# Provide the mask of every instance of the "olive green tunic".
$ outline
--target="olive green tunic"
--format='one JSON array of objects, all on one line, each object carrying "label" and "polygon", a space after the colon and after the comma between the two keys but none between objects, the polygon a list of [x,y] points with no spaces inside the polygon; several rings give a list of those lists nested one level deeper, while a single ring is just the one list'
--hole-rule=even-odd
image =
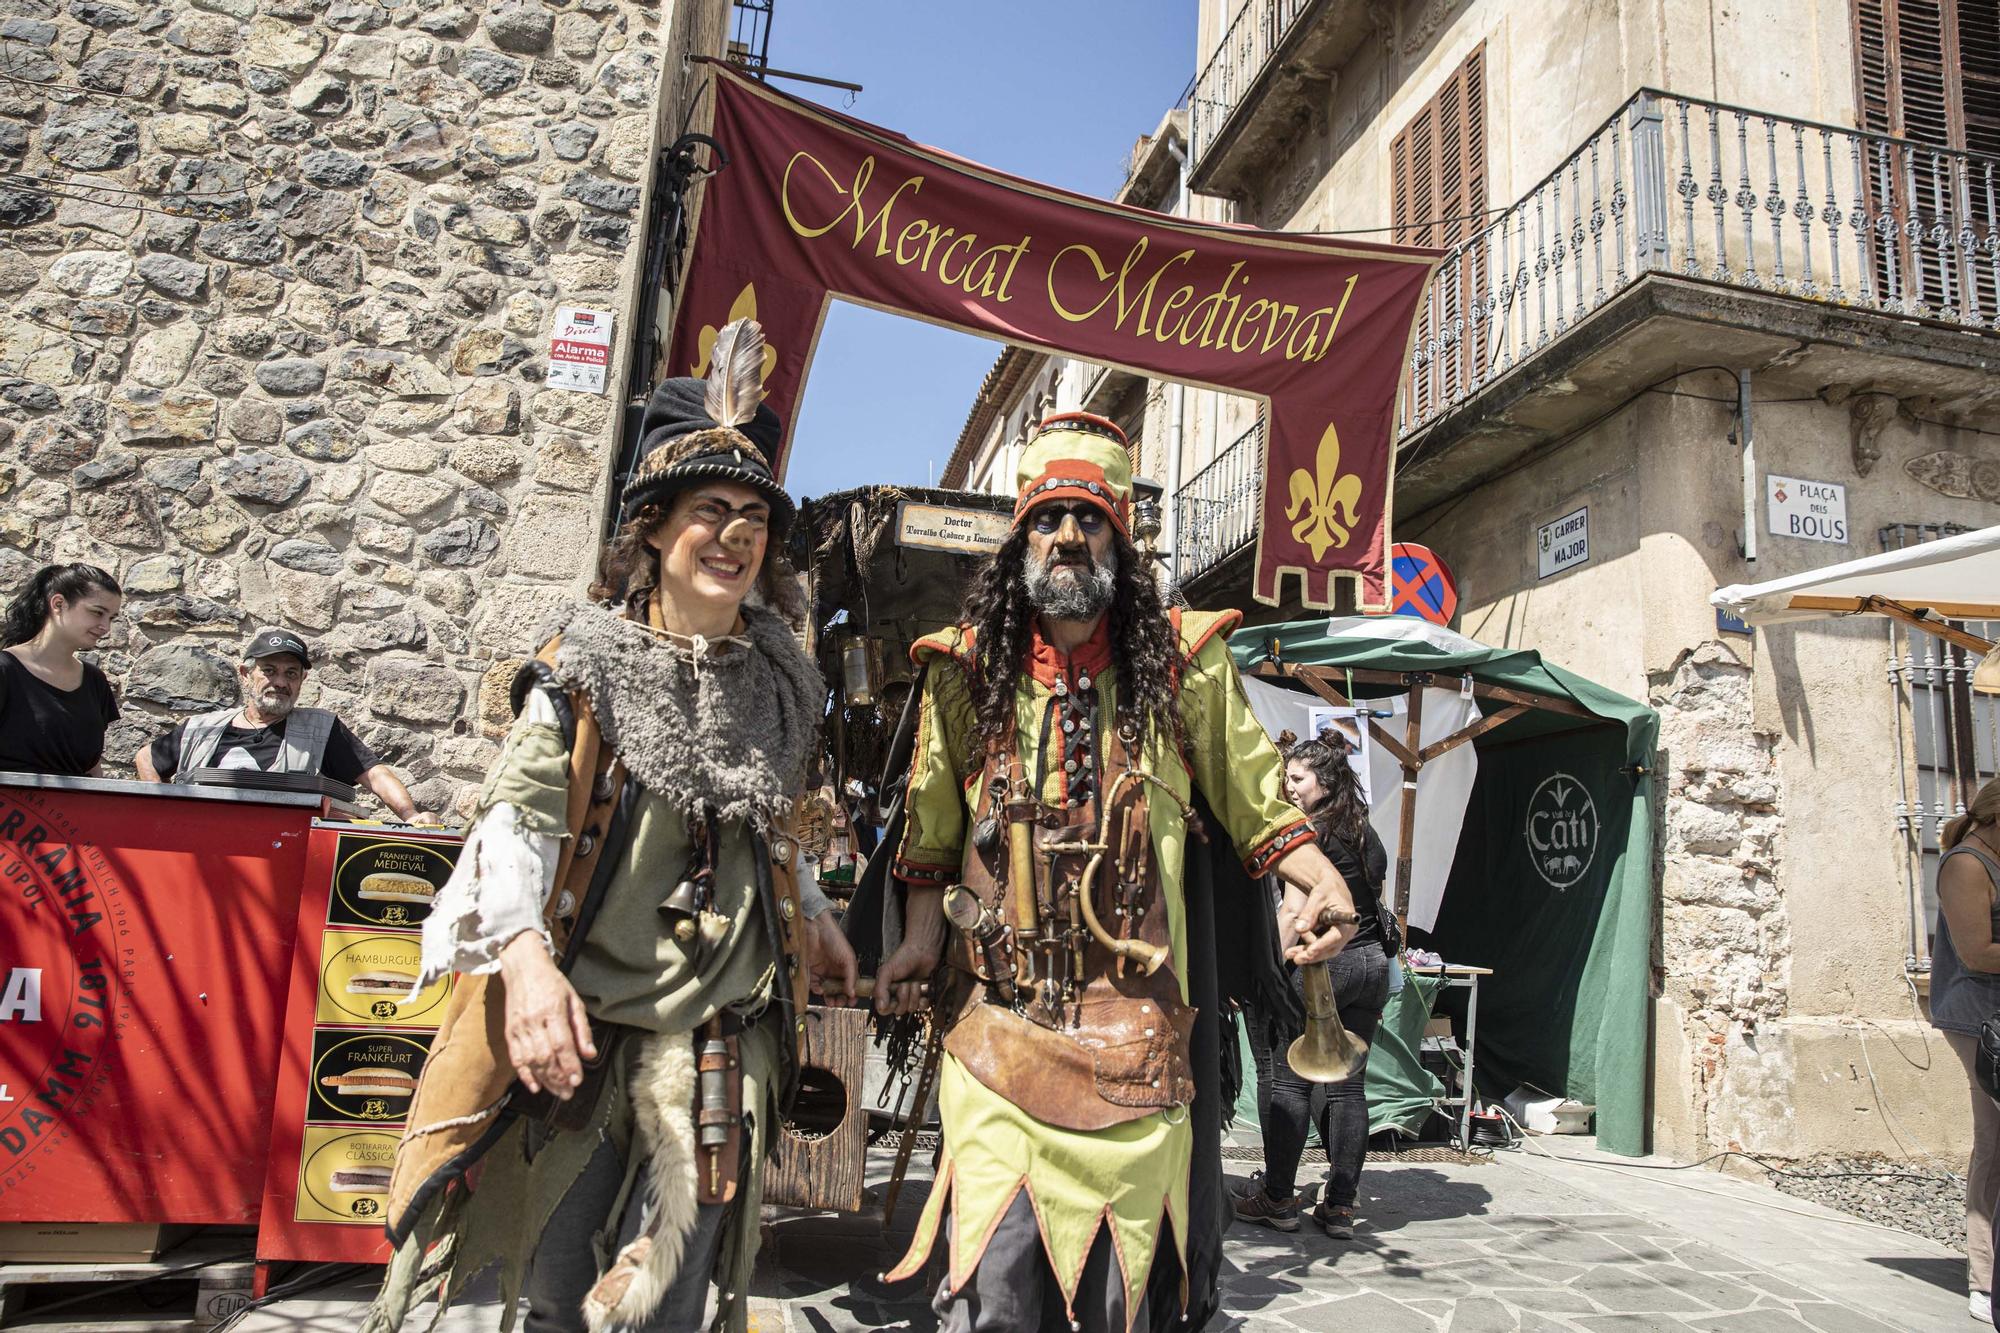
[{"label": "olive green tunic", "polygon": [[[947,1053],[940,1065],[939,1102],[945,1149],[939,1177],[908,1253],[890,1278],[918,1272],[950,1207],[953,1219],[949,1274],[954,1290],[970,1277],[994,1228],[1020,1188],[1029,1191],[1054,1270],[1070,1302],[1100,1224],[1110,1229],[1127,1291],[1128,1320],[1149,1274],[1162,1219],[1170,1219],[1183,1268],[1192,1137],[1186,1108],[1173,1108],[1095,1132],[1070,1131],[1036,1120],[977,1080]],[[1181,628],[1185,664],[1178,694],[1187,747],[1179,756],[1151,737],[1137,763],[1186,801],[1197,784],[1229,837],[1256,873],[1310,835],[1307,820],[1282,794],[1282,764],[1270,737],[1252,714],[1225,639],[1238,614],[1186,613]],[[917,644],[916,656],[929,663],[896,873],[914,884],[952,882],[959,878],[967,827],[978,798],[970,750],[978,725],[965,675],[955,663],[969,652],[963,632],[954,629]],[[1186,916],[1182,882],[1187,828],[1175,802],[1149,801],[1149,821],[1177,976],[1186,1000]],[[1053,684],[1024,668],[1016,696],[1017,753],[1035,756]],[[1101,753],[1109,751],[1119,681],[1115,666],[1094,677],[1100,697]],[[1052,763],[1042,799],[1060,804],[1067,775]]]}]

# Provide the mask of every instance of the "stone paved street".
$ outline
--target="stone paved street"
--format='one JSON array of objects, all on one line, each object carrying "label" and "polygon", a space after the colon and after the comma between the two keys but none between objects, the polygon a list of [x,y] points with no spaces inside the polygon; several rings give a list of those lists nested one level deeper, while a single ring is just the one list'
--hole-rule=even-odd
[{"label": "stone paved street", "polygon": [[[1687,1329],[1710,1333],[1868,1333],[1881,1330],[1967,1330],[1963,1258],[1916,1236],[1872,1226],[1746,1181],[1703,1170],[1651,1171],[1512,1152],[1484,1165],[1370,1164],[1362,1225],[1353,1244],[1333,1243],[1308,1225],[1292,1237],[1238,1223],[1230,1232],[1223,1319],[1211,1327],[1245,1333],[1350,1330],[1366,1333],[1638,1333],[1642,1330]],[[927,1331],[936,1327],[917,1282],[886,1290],[872,1276],[899,1255],[922,1198],[921,1184],[906,1194],[895,1235],[885,1238],[874,1218],[787,1214],[771,1226],[757,1293],[755,1328],[764,1333],[836,1333],[872,1329]],[[332,1333],[353,1328],[367,1293],[351,1289],[262,1310],[239,1326],[240,1333]],[[491,1298],[458,1306],[439,1326],[442,1333],[497,1327]],[[1551,1149],[1571,1158],[1590,1155],[1587,1141],[1568,1140]],[[1248,1180],[1248,1164],[1230,1163],[1238,1184]]]}]

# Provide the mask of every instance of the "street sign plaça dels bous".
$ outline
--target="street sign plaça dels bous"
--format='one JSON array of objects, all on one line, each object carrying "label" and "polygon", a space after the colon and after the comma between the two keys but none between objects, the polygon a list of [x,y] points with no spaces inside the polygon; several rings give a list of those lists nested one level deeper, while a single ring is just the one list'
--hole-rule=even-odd
[{"label": "street sign pla\u00e7a dels bous", "polygon": [[1770,534],[1847,545],[1849,538],[1844,485],[1770,475],[1766,478],[1768,530]]},{"label": "street sign pla\u00e7a dels bous", "polygon": [[1587,505],[1539,528],[1537,538],[1538,578],[1546,578],[1556,573],[1587,563],[1589,559],[1589,521]]}]

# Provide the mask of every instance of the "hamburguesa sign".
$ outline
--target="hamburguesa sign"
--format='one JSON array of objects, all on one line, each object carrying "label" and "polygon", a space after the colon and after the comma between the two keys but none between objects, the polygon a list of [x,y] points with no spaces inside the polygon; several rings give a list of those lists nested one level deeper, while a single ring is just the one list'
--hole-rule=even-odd
[{"label": "hamburguesa sign", "polygon": [[713,133],[730,163],[708,182],[677,315],[670,373],[702,375],[717,330],[734,317],[755,316],[769,339],[765,386],[772,405],[791,422],[828,303],[836,297],[1051,352],[1262,399],[1268,424],[1268,450],[1253,593],[1262,602],[1277,603],[1284,573],[1298,574],[1308,606],[1331,607],[1336,578],[1358,579],[1366,608],[1385,609],[1396,390],[1410,350],[1415,313],[1437,256],[1431,251],[1197,224],[1007,177],[719,70]]}]

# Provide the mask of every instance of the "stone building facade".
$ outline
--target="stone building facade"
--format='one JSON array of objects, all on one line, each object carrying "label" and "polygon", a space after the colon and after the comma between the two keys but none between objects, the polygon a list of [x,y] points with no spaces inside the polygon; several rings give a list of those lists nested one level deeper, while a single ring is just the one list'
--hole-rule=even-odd
[{"label": "stone building facade", "polygon": [[[686,57],[723,51],[728,0],[447,0],[15,0],[0,26],[0,590],[11,594],[44,561],[87,560],[115,572],[128,592],[125,613],[100,657],[125,704],[106,751],[111,771],[177,716],[235,701],[234,652],[254,625],[285,624],[318,646],[306,702],[336,709],[406,778],[422,807],[462,811],[495,748],[507,682],[550,603],[584,588],[608,507],[656,149],[680,130],[699,72]],[[558,303],[613,311],[616,341],[606,394],[545,388],[549,326]]]},{"label": "stone building facade", "polygon": [[[1459,581],[1458,631],[1495,646],[1524,647],[1659,709],[1661,797],[1652,1057],[1654,1146],[1692,1159],[1726,1147],[1776,1155],[1962,1153],[1970,1137],[1964,1076],[1923,1013],[1933,900],[1925,881],[1938,827],[1997,762],[1985,739],[1954,748],[1923,716],[1933,707],[1989,729],[1956,671],[1877,621],[1730,633],[1707,602],[1716,587],[1808,570],[1942,530],[2000,523],[2000,489],[1970,483],[2000,465],[2000,421],[1984,369],[1999,346],[1991,277],[1976,266],[1997,241],[1978,185],[2000,165],[1981,127],[2000,110],[1979,50],[1944,51],[1958,81],[1935,117],[1922,98],[1924,6],[1862,0],[1810,7],[1655,0],[1629,5],[1418,0],[1363,6],[1201,0],[1188,185],[1258,226],[1365,234],[1443,248],[1406,387],[1398,446],[1395,536],[1437,549]],[[1845,542],[1773,534],[1766,489],[1786,477],[1844,488]],[[1259,444],[1240,415],[1197,441],[1197,502],[1228,512],[1229,454]],[[1225,542],[1205,550],[1187,590],[1197,602],[1247,605],[1247,549]],[[1537,547],[1542,525],[1588,510],[1589,560],[1550,570]]]}]

